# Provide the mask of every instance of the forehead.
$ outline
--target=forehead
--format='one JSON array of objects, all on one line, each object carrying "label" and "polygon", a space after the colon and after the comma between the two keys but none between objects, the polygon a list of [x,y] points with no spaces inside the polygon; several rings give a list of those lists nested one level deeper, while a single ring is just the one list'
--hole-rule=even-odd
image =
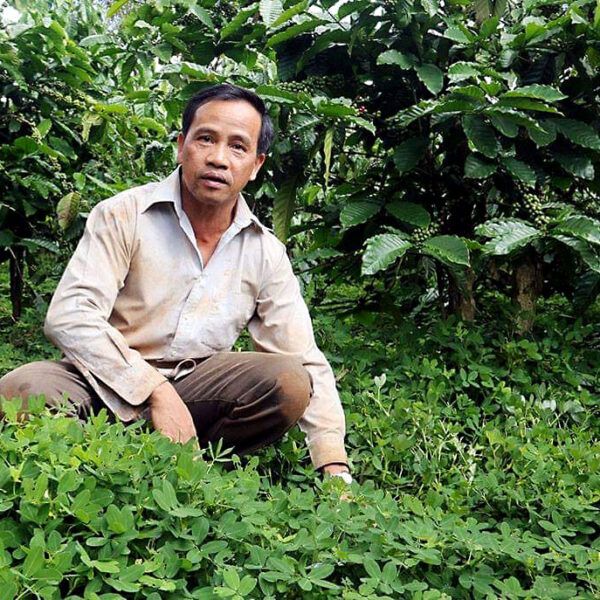
[{"label": "forehead", "polygon": [[259,112],[249,103],[243,100],[221,100],[217,99],[208,101],[197,108],[190,128],[190,132],[204,126],[229,134],[238,133],[244,133],[253,140],[257,141],[260,133],[262,118]]}]

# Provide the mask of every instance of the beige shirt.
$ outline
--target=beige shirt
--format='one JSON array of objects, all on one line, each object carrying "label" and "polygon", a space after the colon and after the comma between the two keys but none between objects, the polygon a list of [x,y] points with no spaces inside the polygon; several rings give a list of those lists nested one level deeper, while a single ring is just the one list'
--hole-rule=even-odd
[{"label": "beige shirt", "polygon": [[310,318],[283,244],[257,220],[240,196],[234,218],[205,267],[189,220],[182,208],[178,169],[163,181],[128,190],[97,204],[90,213],[83,236],[57,288],[50,305],[44,330],[48,337],[78,369],[106,404],[124,421],[138,419],[143,404],[154,389],[166,379],[183,376],[191,369],[180,362],[230,350],[246,325],[256,350],[299,357],[313,378],[314,394],[298,426],[306,433],[311,458],[316,468],[328,463],[347,461],[344,445],[345,425],[344,416],[330,365],[315,344]]}]

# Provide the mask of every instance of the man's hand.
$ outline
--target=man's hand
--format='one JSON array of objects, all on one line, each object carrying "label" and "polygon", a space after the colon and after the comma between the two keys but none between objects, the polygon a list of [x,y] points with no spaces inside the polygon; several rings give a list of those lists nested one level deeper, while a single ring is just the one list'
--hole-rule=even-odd
[{"label": "man's hand", "polygon": [[334,463],[323,466],[323,474],[333,475],[344,472],[349,473],[349,469],[347,465],[340,463]]},{"label": "man's hand", "polygon": [[192,438],[197,436],[193,420],[189,411],[185,404],[171,383],[165,382],[156,388],[148,398],[151,418],[154,428],[175,442],[185,443]]}]

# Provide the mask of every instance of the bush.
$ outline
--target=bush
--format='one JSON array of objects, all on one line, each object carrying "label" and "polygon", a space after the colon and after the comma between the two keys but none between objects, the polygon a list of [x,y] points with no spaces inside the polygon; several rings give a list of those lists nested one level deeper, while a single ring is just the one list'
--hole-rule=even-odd
[{"label": "bush", "polygon": [[[0,598],[266,598],[596,598],[600,590],[597,505],[600,497],[597,397],[599,352],[592,339],[592,326],[568,316],[566,302],[548,301],[536,325],[539,337],[513,338],[508,318],[485,330],[450,321],[383,323],[379,314],[377,332],[351,318],[331,328],[328,317],[318,317],[317,330],[328,334],[323,343],[336,370],[348,420],[350,456],[358,482],[343,501],[339,482],[323,481],[309,468],[301,434],[296,430],[280,444],[248,460],[240,460],[215,447],[199,453],[137,426],[109,425],[103,413],[85,424],[43,412],[40,400],[31,419],[19,422],[10,404],[0,432],[0,452],[5,461],[0,468]],[[502,315],[505,299],[490,297],[485,304],[492,315]]]}]

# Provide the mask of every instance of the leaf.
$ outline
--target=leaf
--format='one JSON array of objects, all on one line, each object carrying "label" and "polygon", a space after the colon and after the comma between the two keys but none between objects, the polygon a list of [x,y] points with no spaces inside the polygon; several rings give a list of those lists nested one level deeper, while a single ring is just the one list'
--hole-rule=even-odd
[{"label": "leaf", "polygon": [[518,135],[518,127],[517,123],[502,115],[495,115],[491,114],[493,115],[489,115],[490,120],[493,126],[497,129],[504,135],[508,137],[513,138]]},{"label": "leaf", "polygon": [[459,43],[464,44],[469,44],[470,40],[463,30],[457,27],[452,27],[452,26],[445,30],[443,36],[446,38]]},{"label": "leaf", "polygon": [[600,150],[600,137],[592,125],[571,119],[557,119],[553,121],[555,128],[572,142],[580,146],[596,150]]},{"label": "leaf", "polygon": [[479,69],[476,67],[476,63],[468,62],[458,62],[451,65],[448,70],[448,74],[449,78],[453,81],[460,81],[472,77],[476,77],[480,75]]},{"label": "leaf", "polygon": [[274,232],[281,241],[287,240],[292,216],[294,212],[296,199],[296,192],[298,177],[294,176],[284,182],[280,187],[275,198],[273,208],[273,220]]},{"label": "leaf", "polygon": [[238,573],[236,569],[232,568],[228,568],[223,571],[223,579],[225,584],[230,588],[237,591],[240,585],[240,578]]},{"label": "leaf", "polygon": [[432,237],[423,242],[422,251],[445,263],[469,266],[469,252],[466,244],[464,240],[456,236],[446,235]]},{"label": "leaf", "polygon": [[416,59],[414,55],[400,52],[396,50],[388,50],[379,55],[376,62],[377,65],[394,65],[398,66],[402,69],[411,69],[416,63]]},{"label": "leaf", "polygon": [[547,102],[555,102],[567,98],[567,96],[555,88],[547,85],[534,84],[534,85],[525,86],[506,92],[503,96],[503,98],[532,98],[546,101]]},{"label": "leaf", "polygon": [[545,121],[536,126],[526,125],[529,136],[538,147],[547,145],[556,140],[556,129],[553,123],[549,121]]},{"label": "leaf", "polygon": [[234,18],[221,29],[220,39],[223,40],[235,34],[245,23],[249,17],[255,14],[258,7],[258,3],[254,3],[249,6],[238,11]]},{"label": "leaf", "polygon": [[535,185],[537,177],[535,171],[528,165],[524,162],[512,157],[504,157],[502,162],[509,172],[515,177],[528,185]]},{"label": "leaf", "polygon": [[362,273],[365,275],[372,275],[380,270],[384,269],[405,253],[412,245],[405,235],[399,232],[380,234],[369,238],[366,242],[366,249],[362,258]]},{"label": "leaf", "polygon": [[277,45],[287,40],[298,36],[303,33],[314,30],[321,25],[328,23],[322,19],[312,18],[291,26],[282,31],[275,34],[268,39],[266,45],[269,48]]},{"label": "leaf", "polygon": [[594,166],[590,158],[581,154],[570,154],[554,153],[554,157],[563,169],[575,176],[578,177],[589,180],[593,180],[595,176]]},{"label": "leaf", "polygon": [[556,229],[557,231],[568,234],[593,244],[600,244],[600,221],[588,216],[579,215],[566,218],[560,222]]},{"label": "leaf", "polygon": [[418,77],[432,94],[436,95],[443,89],[443,72],[436,66],[432,64],[425,64],[415,68]]},{"label": "leaf", "polygon": [[489,158],[493,158],[498,154],[500,147],[493,130],[489,125],[487,125],[482,117],[478,115],[464,115],[462,119],[462,123],[465,134],[469,140],[477,150]]},{"label": "leaf", "polygon": [[61,229],[65,230],[73,223],[79,212],[81,196],[78,192],[71,192],[61,198],[57,205],[57,212],[58,222]]},{"label": "leaf", "polygon": [[49,119],[43,119],[36,127],[41,137],[45,137],[45,136],[51,128],[52,126],[52,121]]},{"label": "leaf", "polygon": [[575,289],[573,295],[573,302],[575,310],[580,311],[585,311],[596,299],[600,293],[600,272],[588,271],[579,277],[575,285]]},{"label": "leaf", "polygon": [[215,32],[215,26],[211,16],[209,12],[204,8],[195,4],[193,4],[190,9],[190,12],[196,16],[200,21],[202,23],[212,31]]},{"label": "leaf", "polygon": [[40,248],[47,250],[55,254],[59,254],[59,248],[57,244],[49,240],[37,238],[24,238],[20,240],[19,244],[33,250]]},{"label": "leaf", "polygon": [[561,234],[554,230],[551,233],[552,237],[574,249],[586,265],[594,272],[600,273],[600,257],[593,246],[591,246],[586,242],[580,239]]},{"label": "leaf", "polygon": [[379,566],[375,560],[371,558],[365,558],[364,563],[364,567],[368,575],[372,578],[378,581],[381,579],[382,574],[381,570]]},{"label": "leaf", "polygon": [[523,247],[540,237],[541,233],[537,229],[522,221],[517,219],[505,218],[507,219],[493,219],[481,225],[476,228],[476,233],[492,239],[484,245],[484,251],[494,255],[504,255]]},{"label": "leaf", "polygon": [[44,568],[44,554],[43,547],[36,545],[30,548],[22,567],[23,575],[28,578],[35,578],[38,573]]},{"label": "leaf", "polygon": [[324,139],[323,150],[324,154],[325,172],[324,176],[325,182],[325,186],[328,187],[330,172],[333,141],[334,132],[333,128],[329,128],[326,133]]},{"label": "leaf", "polygon": [[308,0],[304,0],[294,5],[293,5],[281,13],[279,17],[271,24],[271,29],[278,27],[291,19],[295,16],[304,12],[308,5]]},{"label": "leaf", "polygon": [[421,228],[425,228],[429,226],[431,219],[429,212],[422,206],[418,204],[410,202],[397,201],[386,205],[386,210],[393,216],[399,220]]},{"label": "leaf", "polygon": [[561,114],[559,110],[538,100],[525,97],[507,97],[506,95],[501,97],[495,107],[510,107],[525,110],[537,111],[541,112],[557,114]]},{"label": "leaf", "polygon": [[238,590],[239,595],[246,596],[251,593],[257,584],[257,580],[253,577],[249,575],[247,575],[242,578]]},{"label": "leaf", "polygon": [[269,27],[276,22],[283,12],[283,6],[281,0],[260,0],[259,5],[259,12],[264,23]]},{"label": "leaf", "polygon": [[380,205],[371,201],[359,201],[357,202],[352,202],[343,207],[342,211],[340,213],[340,222],[344,228],[348,228],[360,224],[364,223],[380,211]]},{"label": "leaf", "polygon": [[486,162],[480,159],[474,154],[470,154],[465,161],[465,177],[483,179],[488,177],[496,171],[497,167],[495,164]]},{"label": "leaf", "polygon": [[107,12],[107,18],[111,18],[112,17],[124,7],[130,0],[116,0],[109,8]]},{"label": "leaf", "polygon": [[421,159],[428,145],[428,140],[424,138],[419,138],[415,137],[404,141],[395,150],[393,159],[399,173],[405,173],[413,169]]}]

